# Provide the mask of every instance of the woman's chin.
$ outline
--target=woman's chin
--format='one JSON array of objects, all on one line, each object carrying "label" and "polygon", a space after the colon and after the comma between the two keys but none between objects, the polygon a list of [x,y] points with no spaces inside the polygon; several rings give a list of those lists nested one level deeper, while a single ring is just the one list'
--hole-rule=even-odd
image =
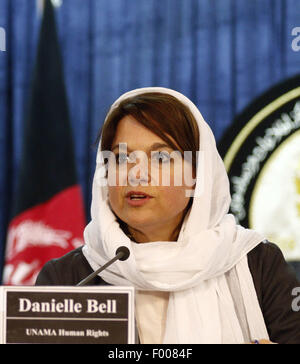
[{"label": "woman's chin", "polygon": [[139,230],[144,229],[142,228],[148,227],[155,226],[157,222],[156,219],[154,222],[153,219],[149,219],[140,217],[141,218],[132,218],[127,220],[127,225],[134,229]]},{"label": "woman's chin", "polygon": [[153,212],[152,214],[143,213],[139,212],[140,213],[133,213],[127,216],[123,219],[122,220],[126,222],[126,224],[134,229],[139,230],[143,230],[143,228],[147,227],[151,228],[152,225],[154,227],[158,222],[157,216],[153,216]]}]

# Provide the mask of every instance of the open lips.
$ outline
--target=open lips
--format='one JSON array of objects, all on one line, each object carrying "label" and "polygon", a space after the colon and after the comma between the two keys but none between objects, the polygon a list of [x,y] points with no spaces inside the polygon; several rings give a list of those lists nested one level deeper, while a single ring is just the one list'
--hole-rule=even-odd
[{"label": "open lips", "polygon": [[151,198],[153,197],[143,192],[133,191],[131,191],[125,195],[127,196],[126,197],[131,199],[129,200],[139,200],[144,199]]},{"label": "open lips", "polygon": [[137,191],[130,191],[126,196],[126,200],[129,205],[133,207],[141,207],[148,203],[153,197],[143,192]]}]

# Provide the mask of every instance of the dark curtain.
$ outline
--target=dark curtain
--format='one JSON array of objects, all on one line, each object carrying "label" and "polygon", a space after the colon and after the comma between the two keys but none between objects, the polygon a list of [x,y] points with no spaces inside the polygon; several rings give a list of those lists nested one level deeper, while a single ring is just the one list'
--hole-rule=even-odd
[{"label": "dark curtain", "polygon": [[[91,184],[94,168],[95,150],[92,146],[109,106],[120,94],[133,88],[151,86],[161,86],[173,88],[185,94],[194,101],[211,127],[218,141],[235,115],[257,96],[278,82],[299,72],[300,66],[300,52],[294,52],[291,46],[293,38],[291,34],[293,28],[299,26],[300,0],[63,0],[62,6],[56,10],[57,19],[64,64],[66,84],[76,151],[77,172],[84,194],[88,217],[91,197]],[[0,259],[3,255],[7,224],[11,211],[12,196],[15,192],[23,135],[24,117],[34,62],[40,19],[35,0],[0,0],[0,26],[6,30],[6,52],[0,52],[0,250]]]}]

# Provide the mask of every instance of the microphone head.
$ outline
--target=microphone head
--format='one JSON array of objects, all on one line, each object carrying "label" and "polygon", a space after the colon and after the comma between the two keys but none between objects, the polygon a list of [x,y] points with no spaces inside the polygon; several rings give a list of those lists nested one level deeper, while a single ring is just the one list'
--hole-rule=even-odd
[{"label": "microphone head", "polygon": [[127,260],[130,255],[130,253],[129,249],[125,246],[120,246],[116,251],[116,255],[121,252],[122,254],[123,252],[123,256],[118,259],[122,261],[123,261]]}]

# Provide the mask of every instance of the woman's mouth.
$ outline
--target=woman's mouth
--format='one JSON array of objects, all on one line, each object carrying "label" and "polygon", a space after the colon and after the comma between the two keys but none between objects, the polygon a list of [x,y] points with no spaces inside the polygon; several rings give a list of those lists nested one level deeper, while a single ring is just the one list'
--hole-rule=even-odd
[{"label": "woman's mouth", "polygon": [[152,200],[152,196],[149,195],[142,192],[130,191],[126,196],[126,200],[129,205],[135,207],[142,206],[146,204],[151,198]]}]

